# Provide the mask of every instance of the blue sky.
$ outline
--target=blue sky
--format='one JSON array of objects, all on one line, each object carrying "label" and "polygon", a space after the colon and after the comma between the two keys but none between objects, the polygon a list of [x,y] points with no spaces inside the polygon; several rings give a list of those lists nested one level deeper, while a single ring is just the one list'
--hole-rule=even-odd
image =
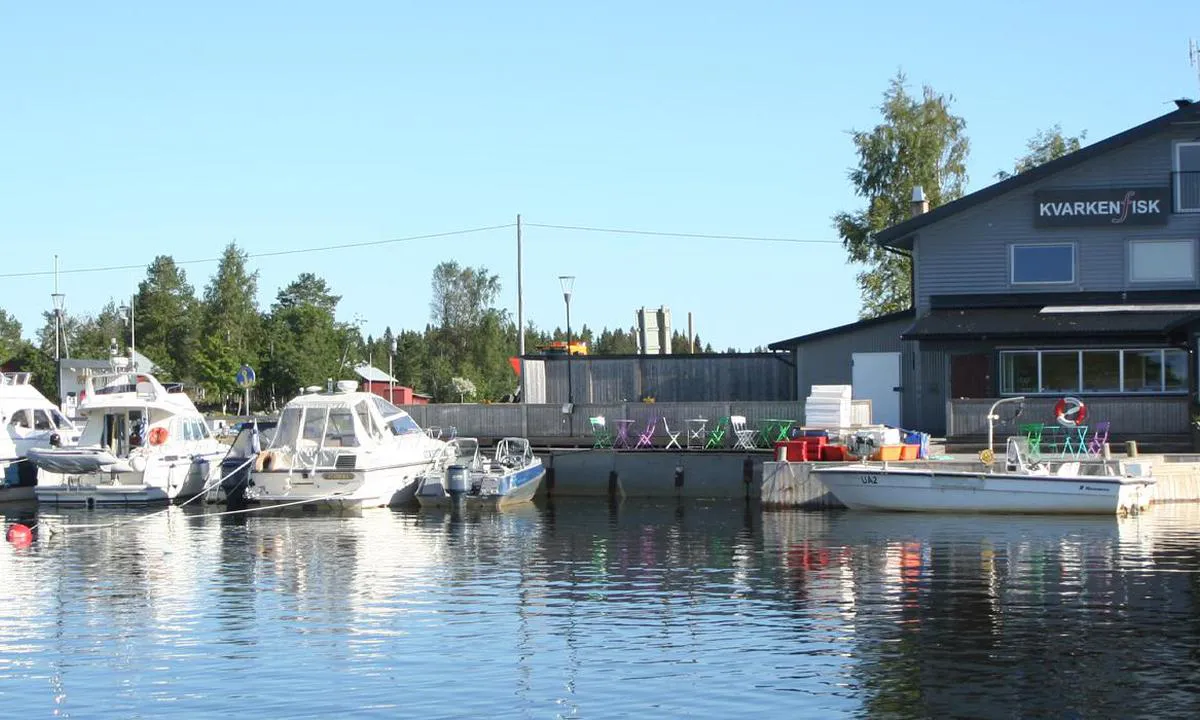
[{"label": "blue sky", "polygon": [[[529,227],[524,234],[525,316],[544,328],[564,324],[558,274],[577,275],[571,325],[630,326],[637,307],[668,305],[680,330],[690,310],[703,341],[744,349],[856,319],[858,290],[830,222],[832,213],[860,205],[845,177],[855,158],[846,130],[874,125],[881,92],[897,69],[954,97],[972,143],[970,189],[983,188],[1022,151],[1029,135],[1056,122],[1095,141],[1172,109],[1171,98],[1200,95],[1200,83],[1187,58],[1188,33],[1200,38],[1200,8],[1183,0],[1146,10],[1118,2],[1013,2],[979,11],[962,2],[879,3],[725,2],[510,2],[9,3],[0,12],[0,275],[51,270],[56,252],[63,270],[147,263],[158,253],[184,260],[214,258],[231,239],[251,253],[372,241],[511,223],[518,212],[530,223],[795,238],[826,243],[771,243],[595,234]],[[501,304],[516,315],[515,233],[505,229],[465,236],[256,259],[263,305],[301,271],[320,273],[342,297],[341,319],[366,318],[365,332],[422,327],[428,320],[431,270],[444,259],[486,268],[502,276]],[[141,269],[60,276],[69,311],[93,312],[110,298],[130,295],[145,272]],[[0,304],[33,332],[50,303],[51,277],[0,277]],[[216,263],[186,264],[189,280],[201,291]]]}]

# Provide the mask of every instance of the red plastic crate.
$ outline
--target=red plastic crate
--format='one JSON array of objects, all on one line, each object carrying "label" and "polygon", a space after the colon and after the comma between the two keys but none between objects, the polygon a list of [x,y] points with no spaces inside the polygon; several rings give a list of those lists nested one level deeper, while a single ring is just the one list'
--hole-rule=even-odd
[{"label": "red plastic crate", "polygon": [[789,440],[775,442],[775,449],[782,447],[785,449],[785,460],[789,462],[798,462],[810,460],[810,455],[807,444],[798,440]]}]

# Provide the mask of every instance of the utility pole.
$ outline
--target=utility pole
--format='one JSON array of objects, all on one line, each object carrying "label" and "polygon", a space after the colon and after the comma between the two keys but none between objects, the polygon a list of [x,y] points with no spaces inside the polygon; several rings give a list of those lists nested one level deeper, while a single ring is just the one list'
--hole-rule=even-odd
[{"label": "utility pole", "polygon": [[517,323],[518,345],[519,391],[521,403],[526,403],[526,379],[524,369],[525,341],[524,328],[523,299],[523,271],[522,248],[522,233],[521,216],[518,212],[516,219],[517,269]]}]

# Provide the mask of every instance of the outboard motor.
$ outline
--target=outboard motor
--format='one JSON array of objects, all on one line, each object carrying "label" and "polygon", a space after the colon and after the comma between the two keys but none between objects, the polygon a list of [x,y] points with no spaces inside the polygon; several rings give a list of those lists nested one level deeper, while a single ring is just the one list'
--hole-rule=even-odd
[{"label": "outboard motor", "polygon": [[451,496],[464,495],[470,491],[471,487],[471,483],[467,467],[463,465],[452,465],[447,468],[446,476],[447,480],[446,490]]}]

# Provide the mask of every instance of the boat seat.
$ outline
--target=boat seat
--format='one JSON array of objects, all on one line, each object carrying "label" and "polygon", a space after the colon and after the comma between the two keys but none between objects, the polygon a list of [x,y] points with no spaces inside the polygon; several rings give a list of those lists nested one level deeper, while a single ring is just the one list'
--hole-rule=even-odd
[{"label": "boat seat", "polygon": [[1079,476],[1082,463],[1075,461],[1062,463],[1057,469],[1055,474],[1059,476]]}]

